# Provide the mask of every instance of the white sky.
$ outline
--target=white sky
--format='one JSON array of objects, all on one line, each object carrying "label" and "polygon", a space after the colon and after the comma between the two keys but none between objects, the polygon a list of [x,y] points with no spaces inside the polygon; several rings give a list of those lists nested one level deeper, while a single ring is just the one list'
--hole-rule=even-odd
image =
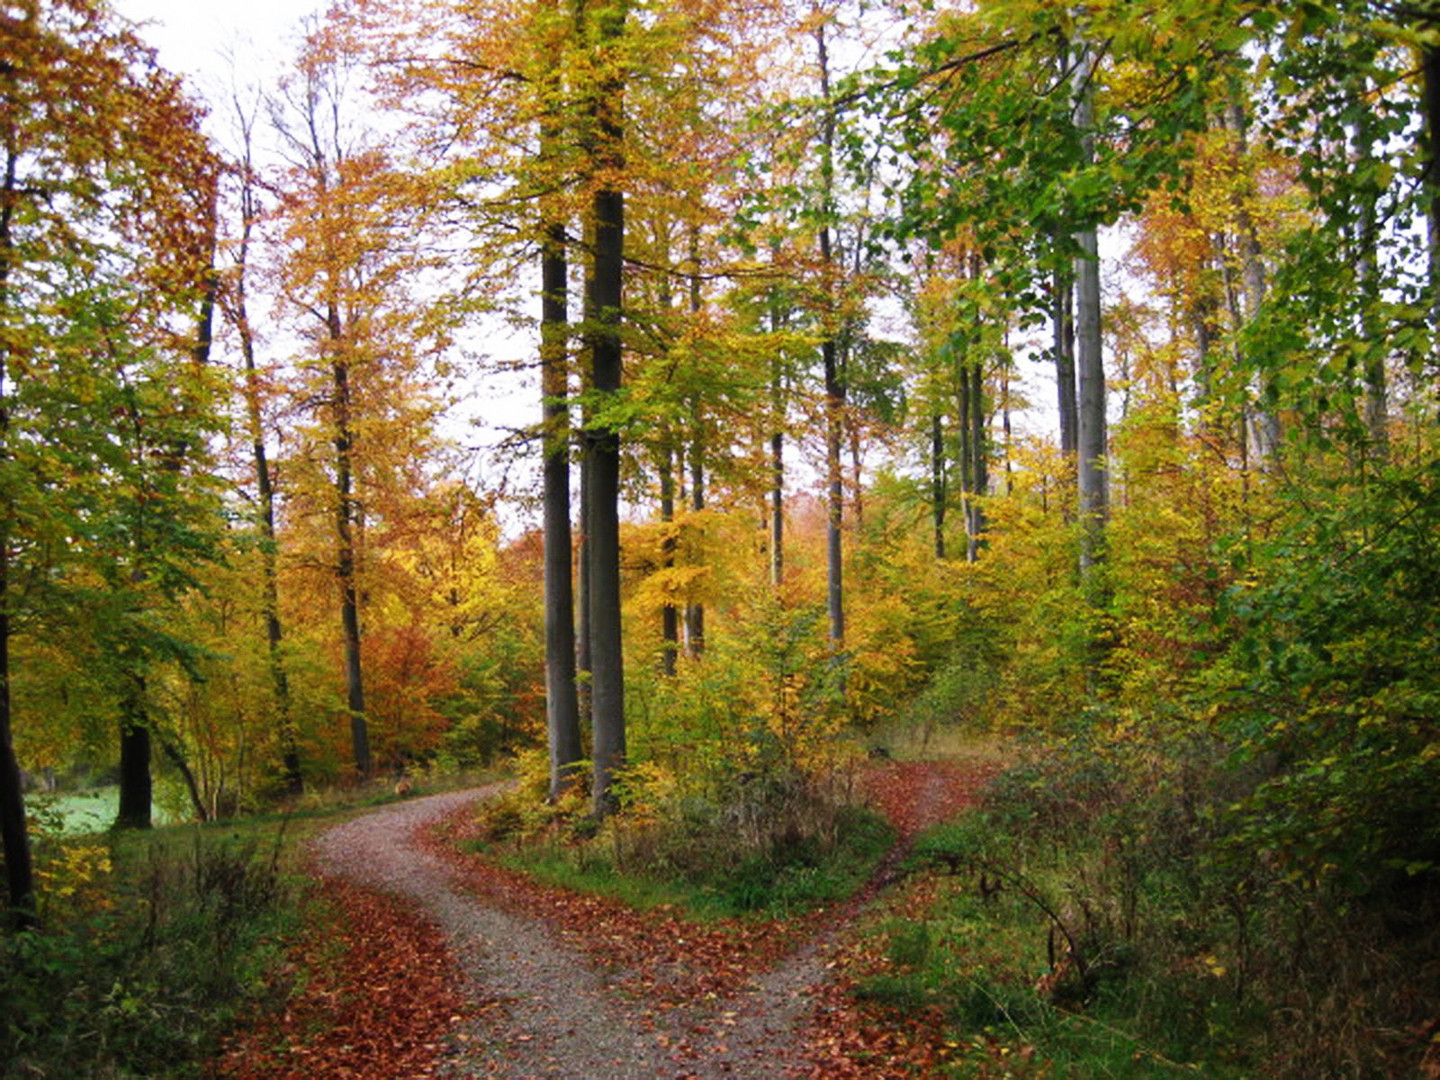
[{"label": "white sky", "polygon": [[267,57],[278,64],[299,21],[309,13],[324,8],[324,0],[227,0],[112,0],[113,6],[122,16],[135,22],[152,23],[142,29],[142,39],[158,49],[163,68],[189,76],[201,90],[210,82],[228,83],[231,65],[225,58],[227,51],[243,61],[263,62]]},{"label": "white sky", "polygon": [[[328,8],[326,0],[110,0],[117,13],[140,25],[140,38],[157,50],[161,67],[186,77],[194,97],[209,102],[213,111],[228,99],[234,85],[268,87],[298,51],[301,21]],[[509,430],[532,423],[539,416],[539,390],[532,377],[474,371],[467,396],[444,427],[446,435],[461,445],[479,448],[494,445]],[[486,352],[512,356],[526,347],[507,326],[497,325],[480,330],[481,346]],[[484,462],[489,455],[481,451],[470,478],[484,490],[500,480],[500,464]],[[515,479],[524,485],[534,482],[524,468]]]}]

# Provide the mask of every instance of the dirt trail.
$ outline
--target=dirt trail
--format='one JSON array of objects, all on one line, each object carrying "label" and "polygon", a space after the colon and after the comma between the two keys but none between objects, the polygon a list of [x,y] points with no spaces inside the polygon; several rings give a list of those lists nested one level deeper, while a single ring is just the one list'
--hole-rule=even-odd
[{"label": "dirt trail", "polygon": [[[391,804],[328,831],[315,841],[321,871],[411,901],[438,924],[463,972],[476,1013],[456,1039],[457,1052],[443,1074],[456,1077],[581,1078],[585,1080],[744,1077],[760,1080],[797,1075],[805,1066],[803,1021],[811,1008],[811,992],[826,980],[826,950],[873,896],[886,871],[883,867],[877,884],[827,919],[820,932],[768,971],[751,979],[737,994],[678,1006],[626,991],[615,972],[605,972],[549,921],[502,907],[466,889],[456,868],[422,841],[426,827],[501,789],[497,786]],[[908,766],[892,766],[879,780],[880,801],[898,822],[905,845],[918,829],[955,803],[954,780]]]}]

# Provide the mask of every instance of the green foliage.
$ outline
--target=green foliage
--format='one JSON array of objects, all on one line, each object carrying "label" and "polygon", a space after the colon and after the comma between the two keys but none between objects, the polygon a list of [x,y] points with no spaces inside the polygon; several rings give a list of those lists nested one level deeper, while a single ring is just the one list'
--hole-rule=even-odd
[{"label": "green foliage", "polygon": [[[69,843],[50,854],[50,839],[40,845],[39,869],[50,878],[47,930],[0,937],[0,1054],[17,1075],[88,1077],[199,1077],[240,1010],[263,991],[262,974],[279,961],[283,938],[295,913],[277,863],[278,847],[266,848],[256,839],[230,839],[211,832],[193,831],[123,838],[124,847],[113,850]],[[104,861],[77,860],[76,852],[101,851]],[[111,880],[108,868],[112,857],[117,870]]]},{"label": "green foliage", "polygon": [[1263,783],[1236,810],[1246,825],[1237,845],[1277,861],[1298,878],[1314,881],[1338,875],[1348,889],[1362,893],[1381,887],[1388,875],[1436,877],[1440,870],[1440,828],[1432,796],[1440,782],[1440,678],[1434,658],[1440,648],[1440,616],[1433,599],[1440,591],[1440,464],[1432,461],[1420,468],[1394,466],[1357,491],[1332,482],[1328,498],[1315,499],[1270,546],[1263,578],[1232,589],[1228,603],[1244,632],[1235,646],[1235,665],[1249,680],[1236,689],[1223,720],[1245,760],[1270,767]]},{"label": "green foliage", "polygon": [[[537,842],[514,847],[513,863],[558,884],[615,896],[646,906],[675,903],[702,917],[762,914],[783,916],[844,899],[864,882],[893,839],[893,830],[872,812],[847,803],[839,787],[790,773],[738,775],[725,791],[711,798],[673,792],[658,799],[634,773],[620,785],[627,812],[609,819],[598,830],[577,828],[579,821],[557,833],[553,823],[568,820],[563,812],[551,815]],[[524,811],[487,809],[484,821],[496,840],[513,837],[525,826]],[[577,798],[571,815],[583,807]]]}]

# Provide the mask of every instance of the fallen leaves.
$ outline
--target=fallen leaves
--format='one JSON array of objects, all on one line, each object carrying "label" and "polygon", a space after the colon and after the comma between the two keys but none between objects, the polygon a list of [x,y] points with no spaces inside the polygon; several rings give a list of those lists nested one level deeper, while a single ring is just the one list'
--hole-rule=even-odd
[{"label": "fallen leaves", "polygon": [[[794,1076],[878,1080],[928,1073],[954,1058],[956,1047],[945,1043],[939,1018],[925,1013],[901,1015],[858,1003],[851,992],[857,980],[883,961],[873,936],[840,934],[889,878],[885,869],[851,904],[789,920],[753,919],[697,923],[666,907],[639,912],[616,901],[541,885],[520,873],[456,850],[475,824],[468,809],[419,834],[419,842],[448,861],[474,893],[506,909],[538,917],[612,973],[613,983],[650,1016],[733,999],[757,975],[774,967],[808,941],[829,940],[827,983],[815,990],[803,1061],[788,1063]],[[219,1076],[244,1080],[420,1078],[438,1075],[450,1042],[463,1046],[459,1022],[503,1003],[464,1000],[456,965],[437,929],[392,898],[329,878],[319,886],[332,914],[305,937],[292,958],[286,1006],[262,1017],[255,1028],[231,1041],[217,1067]],[[994,772],[940,763],[887,762],[871,765],[861,777],[862,789],[901,834],[896,856],[925,828],[973,807]],[[727,1051],[727,1041],[747,1027],[721,1003],[707,1025],[690,1026],[682,1036],[655,1031],[677,1065]]]},{"label": "fallen leaves", "polygon": [[450,1031],[463,1019],[466,1003],[459,990],[459,976],[438,929],[394,899],[335,879],[325,879],[318,888],[328,915],[296,944],[286,971],[290,985],[273,985],[271,991],[286,996],[285,1004],[259,1016],[254,1027],[232,1039],[217,1064],[218,1075],[241,1080],[353,1080],[357,1078],[420,1078],[438,1075]]}]

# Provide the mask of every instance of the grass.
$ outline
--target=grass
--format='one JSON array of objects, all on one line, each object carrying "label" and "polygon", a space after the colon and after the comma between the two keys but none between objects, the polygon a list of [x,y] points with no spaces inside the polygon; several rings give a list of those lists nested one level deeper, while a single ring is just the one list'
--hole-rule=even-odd
[{"label": "grass", "polygon": [[760,779],[720,801],[688,799],[646,816],[619,815],[596,832],[584,817],[549,814],[537,819],[525,816],[525,792],[489,804],[482,810],[483,847],[502,862],[555,886],[612,897],[640,909],[670,904],[699,919],[753,916],[781,917],[844,900],[862,886],[894,842],[894,831],[880,816],[865,808],[841,803],[801,780]]},{"label": "grass", "polygon": [[[316,831],[396,797],[390,783],[304,795],[293,808],[205,825],[170,825],[143,832],[75,832],[76,818],[47,811],[34,841],[44,929],[22,935],[0,934],[0,1076],[109,1080],[125,1077],[188,1078],[204,1076],[223,1036],[253,1009],[271,1005],[273,975],[286,961],[291,940],[316,914],[299,853],[305,839]],[[424,791],[479,782],[474,776],[424,782]]]},{"label": "grass", "polygon": [[886,902],[886,913],[862,932],[867,946],[856,970],[858,999],[897,1018],[932,1017],[946,1046],[964,1048],[944,1075],[1090,1078],[1171,1076],[1313,1078],[1415,1074],[1440,1005],[1433,974],[1440,966],[1440,885],[1418,877],[1362,895],[1345,891],[1344,883],[1299,879],[1279,863],[1234,859],[1224,817],[1198,801],[1199,792],[1228,790],[1224,765],[1181,747],[1170,758],[1145,758],[1185,772],[1183,784],[1164,772],[1156,783],[1122,763],[1056,751],[1019,763],[993,788],[984,809],[918,836],[907,866],[911,876]]}]

